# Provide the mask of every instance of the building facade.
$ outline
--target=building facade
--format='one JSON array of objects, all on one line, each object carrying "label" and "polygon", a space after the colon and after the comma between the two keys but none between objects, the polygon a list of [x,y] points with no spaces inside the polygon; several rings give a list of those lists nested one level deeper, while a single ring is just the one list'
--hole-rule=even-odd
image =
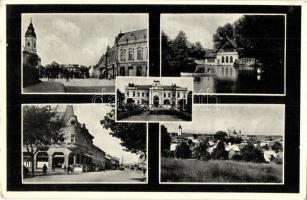
[{"label": "building facade", "polygon": [[117,76],[146,76],[148,69],[148,56],[147,33],[147,28],[142,30],[132,31],[133,32],[119,33],[115,38],[114,43],[112,47],[107,47],[106,53],[102,55],[98,62],[93,69],[93,76],[96,78],[114,78]]},{"label": "building facade", "polygon": [[151,108],[154,107],[158,108],[159,107],[171,107],[169,106],[177,107],[181,104],[187,104],[188,89],[183,87],[176,86],[175,84],[169,85],[162,85],[161,86],[160,81],[155,80],[152,85],[139,85],[129,84],[129,85],[125,87],[125,103],[133,102],[137,104],[147,105]]},{"label": "building facade", "polygon": [[[214,49],[207,49],[205,54],[204,59],[205,65],[217,65],[230,66],[234,66],[235,62],[237,62],[239,59],[239,50],[234,43],[234,42],[227,37],[216,50]],[[229,48],[225,49],[224,46],[227,45],[228,45]]]},{"label": "building facade", "polygon": [[[84,165],[105,167],[106,160],[105,157],[105,152],[98,147],[93,144],[93,136],[89,132],[85,125],[78,122],[77,116],[74,113],[72,106],[68,105],[65,111],[58,113],[58,117],[63,123],[60,133],[62,139],[54,144],[50,145],[43,149],[40,149],[36,155],[35,153],[34,159],[35,169],[42,168],[45,163],[48,167],[48,169],[63,168],[73,165],[79,164]],[[24,147],[23,158],[24,162],[24,166],[31,167],[31,162],[29,162],[29,155]]]}]

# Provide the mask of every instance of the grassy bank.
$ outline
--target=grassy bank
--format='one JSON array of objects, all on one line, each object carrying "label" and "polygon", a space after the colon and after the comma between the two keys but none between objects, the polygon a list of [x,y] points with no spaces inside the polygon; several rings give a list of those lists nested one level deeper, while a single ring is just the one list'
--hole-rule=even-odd
[{"label": "grassy bank", "polygon": [[272,164],[252,163],[240,162],[225,160],[211,160],[207,161],[191,160],[176,160],[172,158],[161,158],[161,181],[164,182],[254,182],[277,183],[282,183],[282,165]]}]

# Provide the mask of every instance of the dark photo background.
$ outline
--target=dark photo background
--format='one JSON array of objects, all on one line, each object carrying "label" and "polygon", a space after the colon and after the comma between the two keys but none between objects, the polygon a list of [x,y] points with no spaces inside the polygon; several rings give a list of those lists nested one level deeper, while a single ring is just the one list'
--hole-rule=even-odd
[{"label": "dark photo background", "polygon": [[[301,17],[301,6],[241,6],[221,5],[217,6],[193,5],[7,5],[7,114],[7,191],[14,191],[173,191],[183,192],[187,191],[204,192],[236,192],[299,193],[299,165],[300,103],[300,69]],[[189,185],[181,184],[159,185],[159,123],[149,123],[148,170],[148,184],[122,184],[118,185],[106,184],[22,184],[21,179],[21,104],[26,103],[91,103],[93,95],[21,95],[21,88],[21,13],[99,13],[101,12],[112,13],[149,13],[149,66],[150,76],[160,76],[160,13],[167,13],[270,13],[287,14],[287,61],[286,65],[287,75],[286,96],[282,97],[262,96],[218,96],[219,103],[278,103],[286,105],[285,166],[285,185],[209,185]],[[216,103],[211,96],[194,96],[194,103]],[[108,95],[103,97],[104,102],[113,102],[114,96]]]}]

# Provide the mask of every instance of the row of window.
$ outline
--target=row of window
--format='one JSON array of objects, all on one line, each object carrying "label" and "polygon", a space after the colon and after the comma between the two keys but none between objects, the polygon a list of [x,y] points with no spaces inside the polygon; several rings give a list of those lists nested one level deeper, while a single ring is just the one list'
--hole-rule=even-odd
[{"label": "row of window", "polygon": [[233,63],[234,61],[233,62],[233,57],[232,56],[228,57],[230,56],[224,56],[226,57],[222,56],[222,63]]},{"label": "row of window", "polygon": [[[125,49],[124,49],[120,51],[120,61],[126,61],[127,54]],[[137,60],[143,60],[143,50],[142,48],[138,48],[137,51]],[[134,49],[129,49],[128,52],[128,59],[129,61],[133,61],[134,59]]]},{"label": "row of window", "polygon": [[[171,93],[164,93],[164,98],[166,98],[166,95],[169,99],[171,97]],[[177,93],[177,98],[180,98],[180,93]],[[184,92],[183,94],[183,98],[186,98],[186,94]]]},{"label": "row of window", "polygon": [[[141,92],[143,93],[137,92],[137,97],[140,97],[142,94],[142,97],[145,97],[146,94],[146,97],[149,97],[149,93]],[[136,93],[134,90],[132,93],[132,97],[136,97]],[[130,94],[128,90],[126,94],[127,96],[128,98]]]},{"label": "row of window", "polygon": [[[137,92],[137,93],[134,91],[132,93],[132,97],[136,97],[136,93],[137,95],[137,97],[141,97],[142,94],[142,97],[145,97],[146,94],[146,97],[149,97],[149,93],[142,92],[141,94],[141,92]],[[168,97],[169,98],[171,97],[171,93],[170,92],[168,93],[164,93],[164,98]],[[128,90],[126,93],[127,97],[129,97],[130,93]],[[177,98],[180,98],[180,94],[178,91],[177,96]],[[183,94],[183,98],[186,98],[186,94],[184,92]]]}]

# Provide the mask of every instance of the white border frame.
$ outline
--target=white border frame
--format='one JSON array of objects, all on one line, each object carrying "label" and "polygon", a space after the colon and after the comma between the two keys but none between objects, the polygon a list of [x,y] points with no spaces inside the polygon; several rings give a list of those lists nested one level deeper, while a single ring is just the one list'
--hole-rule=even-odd
[{"label": "white border frame", "polygon": [[[184,15],[182,14],[191,15],[213,15],[232,14],[253,15],[266,15],[270,16],[271,15],[284,16],[285,28],[284,49],[284,69],[283,92],[282,94],[278,94],[262,93],[264,94],[258,93],[226,93],[208,92],[210,93],[202,92],[204,93],[199,92],[195,92],[194,95],[223,95],[228,96],[232,95],[245,96],[286,96],[286,67],[287,69],[286,62],[286,56],[287,58],[286,50],[287,44],[286,46],[287,40],[287,14],[271,13],[211,13],[207,13],[203,12],[205,13],[161,13],[160,18],[160,75],[161,77],[165,77],[167,76],[162,76],[162,68],[163,70],[162,63],[162,29],[161,24],[163,15]],[[192,77],[193,79],[194,81],[194,77]],[[177,76],[180,77],[182,76]]]},{"label": "white border frame", "polygon": [[[115,122],[134,123],[143,123],[147,122],[152,123],[158,123],[163,122],[172,123],[172,122],[176,123],[179,122],[175,120],[169,121],[154,121],[156,120],[148,121],[132,121],[134,120],[128,121],[124,119],[122,120],[117,120],[117,86],[118,81],[122,81],[127,83],[127,85],[129,81],[123,79],[154,79],[158,80],[165,79],[184,79],[189,80],[190,78],[192,89],[191,87],[192,95],[192,107],[191,120],[189,121],[179,121],[182,122],[193,123],[193,115],[194,99],[194,95],[193,91],[194,89],[194,85],[193,78],[191,77],[161,77],[149,76],[147,77],[120,77],[116,78],[115,87],[115,92],[116,90],[115,97],[116,102],[115,105]],[[183,85],[182,87],[184,87]]]},{"label": "white border frame", "polygon": [[[177,185],[187,185],[185,184],[194,185],[284,185],[285,175],[284,177],[285,171],[285,157],[284,159],[286,149],[285,142],[285,126],[286,118],[285,120],[286,115],[285,110],[285,104],[220,104],[216,106],[222,105],[226,108],[228,105],[237,106],[246,105],[250,106],[271,105],[281,105],[283,106],[284,114],[284,131],[282,137],[283,141],[282,146],[283,144],[283,150],[282,177],[282,181],[281,183],[277,183],[257,182],[162,182],[161,179],[161,130],[161,126],[169,123],[165,122],[159,124],[159,184],[164,185],[174,184]],[[209,106],[210,107],[214,107],[211,109],[215,109],[216,105],[214,104],[195,104],[197,105],[193,108],[200,107],[205,107]],[[185,123],[178,122],[177,125],[184,124]]]},{"label": "white border frame", "polygon": [[[148,77],[150,68],[149,63],[150,52],[149,41],[149,13],[121,13],[113,12],[115,13],[110,12],[98,13],[67,13],[63,12],[65,13],[21,13],[21,25],[22,27],[23,16],[24,14],[31,15],[31,14],[38,15],[67,15],[127,15],[132,14],[139,15],[143,15],[147,17],[147,28],[146,26],[147,34],[147,69],[146,76],[144,77]],[[21,71],[21,94],[26,95],[34,95],[32,94],[39,95],[102,95],[112,95],[116,94],[116,87],[115,89],[116,82],[116,78],[122,76],[116,76],[114,79],[114,87],[115,91],[113,93],[111,92],[97,92],[79,93],[71,92],[73,93],[67,92],[69,93],[63,92],[46,92],[48,93],[42,92],[24,92],[23,81],[23,46],[22,42],[23,40],[22,29],[20,33],[21,35],[21,42],[20,40],[21,45],[20,49],[21,53],[21,67],[20,65]],[[132,76],[128,76],[126,77],[130,77]]]},{"label": "white border frame", "polygon": [[148,123],[144,123],[146,126],[146,152],[147,156],[146,165],[146,181],[142,182],[93,182],[68,182],[70,181],[64,182],[24,182],[23,171],[23,108],[24,106],[37,105],[64,105],[91,106],[110,106],[111,108],[111,104],[105,103],[100,104],[90,103],[70,103],[72,104],[66,103],[58,103],[60,104],[55,103],[51,103],[47,104],[43,103],[38,103],[36,104],[21,104],[21,162],[21,183],[24,184],[28,185],[37,184],[138,184],[136,185],[143,184],[148,184],[148,178],[149,180],[148,173],[148,162],[149,158],[148,149],[148,138],[149,136]]}]

